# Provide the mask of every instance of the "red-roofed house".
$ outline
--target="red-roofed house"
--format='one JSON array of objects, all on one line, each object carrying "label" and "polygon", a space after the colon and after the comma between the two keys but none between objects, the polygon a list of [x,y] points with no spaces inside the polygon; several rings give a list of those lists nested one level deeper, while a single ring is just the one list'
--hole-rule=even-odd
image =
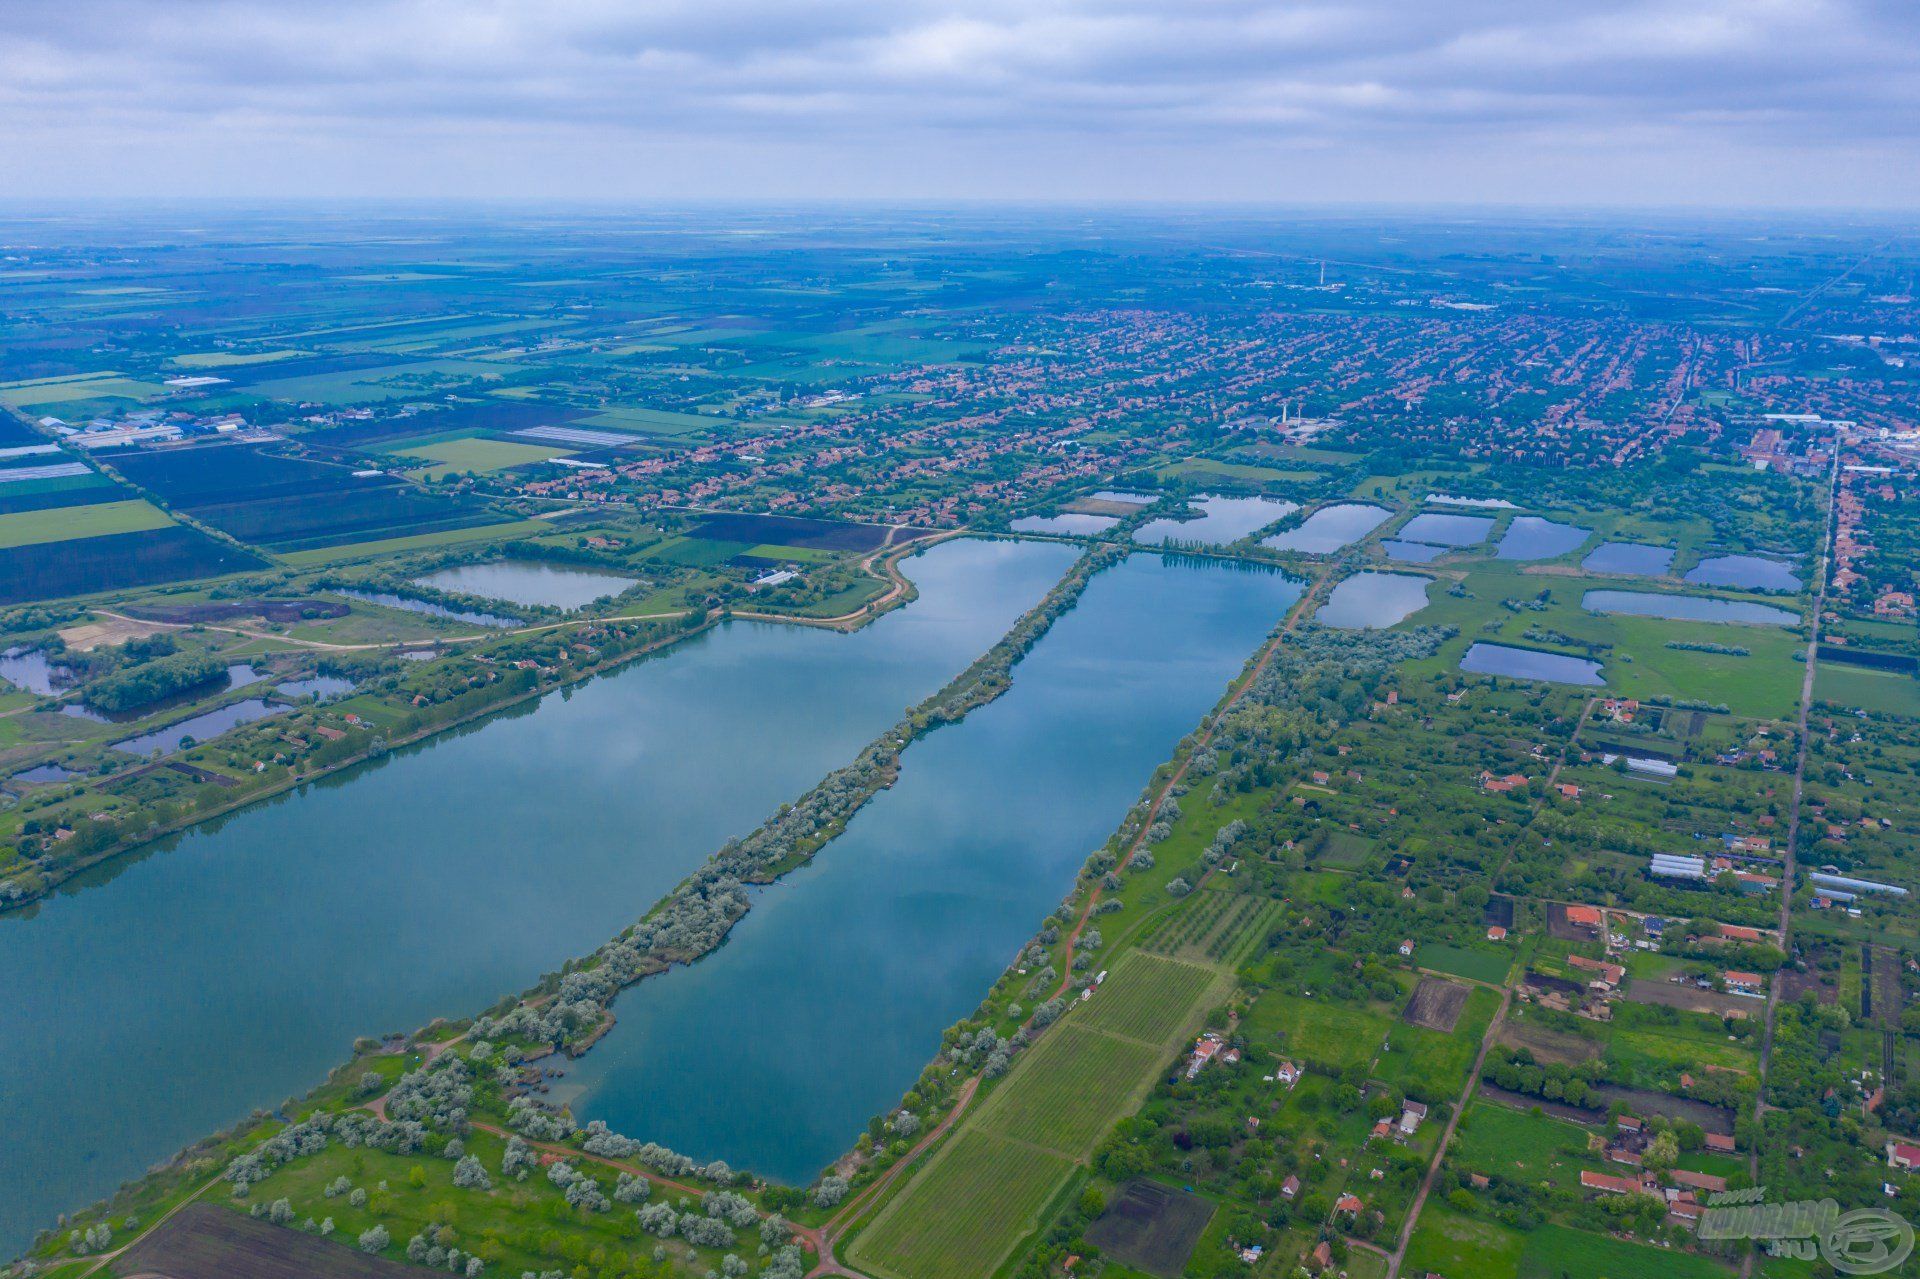
[{"label": "red-roofed house", "polygon": [[1888,1167],[1910,1171],[1920,1165],[1920,1146],[1897,1141],[1889,1140],[1886,1145]]}]

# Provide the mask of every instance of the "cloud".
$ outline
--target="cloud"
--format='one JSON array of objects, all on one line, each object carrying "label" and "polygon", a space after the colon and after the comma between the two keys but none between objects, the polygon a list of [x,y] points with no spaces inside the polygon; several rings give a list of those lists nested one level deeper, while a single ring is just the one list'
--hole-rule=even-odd
[{"label": "cloud", "polygon": [[1898,203],[1914,199],[1920,135],[1920,20],[1906,0],[1385,0],[1110,0],[644,0],[12,0],[0,9],[0,158],[31,192],[166,191],[512,195],[529,175],[563,195],[813,195],[1257,199],[1299,194],[1309,181],[1323,199],[1385,199],[1410,183],[1441,199],[1513,199],[1554,178],[1575,199],[1629,202]]}]

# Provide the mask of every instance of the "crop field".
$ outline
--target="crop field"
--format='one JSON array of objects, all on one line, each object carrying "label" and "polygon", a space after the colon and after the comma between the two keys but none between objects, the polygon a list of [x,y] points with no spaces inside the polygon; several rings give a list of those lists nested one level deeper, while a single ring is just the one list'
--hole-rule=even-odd
[{"label": "crop field", "polygon": [[702,540],[740,543],[750,547],[762,545],[796,546],[829,550],[861,552],[876,549],[885,543],[889,530],[885,525],[850,523],[792,517],[745,514],[721,514],[706,517],[689,531],[688,537]]},{"label": "crop field", "polygon": [[1076,1157],[1084,1157],[1116,1115],[1115,1101],[1128,1095],[1151,1074],[1163,1055],[1161,1046],[1123,1038],[1068,1021],[1059,1025],[1031,1050],[1027,1069],[1016,1085],[1012,1080],[987,1100],[974,1122],[979,1129]]},{"label": "crop field", "polygon": [[1068,1158],[970,1128],[940,1150],[911,1183],[852,1243],[848,1255],[855,1264],[890,1279],[972,1279],[991,1274],[1019,1240],[1038,1226],[1041,1212],[1074,1165]]},{"label": "crop field", "polygon": [[181,526],[0,548],[0,605],[149,585],[262,568],[265,561],[214,541],[192,529]]},{"label": "crop field", "polygon": [[1494,985],[1504,984],[1512,962],[1512,954],[1502,950],[1463,947],[1436,943],[1425,943],[1416,948],[1412,961],[1419,967]]},{"label": "crop field", "polygon": [[0,549],[168,528],[172,523],[165,513],[143,500],[125,500],[112,502],[0,514]]},{"label": "crop field", "polygon": [[421,472],[426,478],[435,479],[458,473],[484,473],[571,455],[573,451],[563,446],[513,442],[481,438],[464,438],[400,450],[400,455],[436,463]]},{"label": "crop field", "polygon": [[1191,964],[1134,952],[1121,960],[1091,1000],[1073,1019],[1078,1026],[1160,1044],[1188,1023],[1191,1008],[1217,979],[1214,971]]},{"label": "crop field", "polygon": [[1140,943],[1141,949],[1202,964],[1233,966],[1284,908],[1267,898],[1219,889],[1207,889],[1190,907],[1162,916]]},{"label": "crop field", "polygon": [[142,1239],[120,1262],[116,1273],[184,1276],[196,1279],[392,1279],[418,1273],[415,1268],[362,1253],[343,1240],[332,1241],[255,1219],[239,1211],[210,1204],[190,1204],[171,1220]]},{"label": "crop field", "polygon": [[1481,1279],[1517,1279],[1526,1237],[1501,1225],[1465,1216],[1430,1201],[1419,1219],[1406,1255],[1404,1269],[1411,1274],[1435,1273]]},{"label": "crop field", "polygon": [[1448,1034],[1454,1029],[1472,989],[1454,982],[1426,977],[1420,980],[1402,1016],[1407,1023]]},{"label": "crop field", "polygon": [[1098,1220],[1087,1229],[1087,1237],[1107,1254],[1129,1265],[1159,1275],[1179,1275],[1215,1211],[1215,1206],[1202,1196],[1181,1192],[1151,1180],[1139,1179],[1125,1185]]}]

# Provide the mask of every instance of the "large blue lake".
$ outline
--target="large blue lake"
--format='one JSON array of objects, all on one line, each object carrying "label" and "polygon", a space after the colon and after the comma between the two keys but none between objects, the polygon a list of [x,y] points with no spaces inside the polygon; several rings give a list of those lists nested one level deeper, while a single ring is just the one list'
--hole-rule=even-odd
[{"label": "large blue lake", "polygon": [[[9,992],[0,1002],[0,1257],[13,1256],[60,1213],[92,1201],[185,1144],[318,1082],[359,1036],[415,1027],[438,1015],[469,1015],[613,935],[720,845],[801,793],[984,651],[1073,563],[1073,548],[1033,543],[957,541],[906,562],[921,598],[854,634],[737,622],[579,687],[255,807],[130,860],[29,912],[0,918],[0,964]],[[1144,617],[1101,613],[1116,630],[1170,626],[1160,611],[1208,616],[1209,584],[1229,579],[1268,626],[1274,578],[1160,569],[1156,558],[1111,580],[1168,584]],[[1129,647],[1140,677],[1195,691],[1179,704],[1184,726],[1217,691],[1212,640],[1191,655],[1142,643]],[[1102,658],[1104,641],[1076,612],[1058,655],[1019,676],[1024,693]],[[1087,797],[1089,807],[1142,782],[1134,760],[1165,750],[1168,715],[1117,728],[1138,746],[1117,765],[1125,779]],[[963,803],[983,823],[1002,796],[968,788]],[[1040,896],[1057,897],[1064,883],[1039,865]],[[1078,837],[1058,853],[1077,861],[1092,845]],[[950,998],[966,1004],[985,989],[978,981]],[[1052,739],[1061,754],[1102,746]],[[964,739],[948,732],[928,756]],[[1241,643],[1252,624],[1219,642]],[[947,974],[972,983],[974,968]]]},{"label": "large blue lake", "polygon": [[1138,553],[1092,581],[1077,609],[1057,623],[1017,668],[1008,694],[909,748],[898,784],[876,797],[810,866],[763,892],[725,946],[695,965],[643,983],[617,1001],[617,1029],[569,1069],[577,1114],[702,1159],[718,1158],[765,1175],[803,1183],[852,1144],[870,1117],[896,1103],[937,1048],[942,1030],[969,1013],[1068,888],[1080,863],[1109,834],[1154,769],[1214,702],[1299,594],[1298,584],[1279,574]]}]

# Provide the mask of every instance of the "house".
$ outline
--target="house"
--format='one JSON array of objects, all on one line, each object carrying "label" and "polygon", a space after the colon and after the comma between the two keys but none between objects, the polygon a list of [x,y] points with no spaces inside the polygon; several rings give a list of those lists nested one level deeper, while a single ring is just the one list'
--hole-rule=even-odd
[{"label": "house", "polygon": [[1624,967],[1614,963],[1595,960],[1579,955],[1569,955],[1567,961],[1570,966],[1595,974],[1594,980],[1590,982],[1590,986],[1605,991],[1611,991],[1618,988],[1625,975]]},{"label": "house", "polygon": [[1281,1185],[1279,1192],[1282,1198],[1291,1201],[1298,1195],[1302,1184],[1297,1176],[1290,1174]]},{"label": "house", "polygon": [[1295,1086],[1304,1074],[1303,1068],[1290,1060],[1281,1062],[1275,1073],[1274,1078],[1284,1086],[1288,1088]]},{"label": "house", "polygon": [[1659,1183],[1649,1174],[1642,1174],[1639,1178],[1620,1177],[1583,1169],[1580,1174],[1581,1188],[1611,1194],[1659,1194]]},{"label": "house", "polygon": [[1409,1136],[1416,1132],[1420,1125],[1427,1118],[1428,1110],[1425,1104],[1414,1101],[1406,1101],[1398,1125],[1402,1134]]},{"label": "house", "polygon": [[1364,1210],[1363,1201],[1357,1196],[1351,1193],[1345,1193],[1336,1202],[1334,1209],[1335,1215],[1342,1214],[1356,1215]]},{"label": "house", "polygon": [[1704,1136],[1704,1143],[1707,1150],[1717,1153],[1734,1153],[1737,1149],[1734,1137],[1729,1135],[1708,1132]]},{"label": "house", "polygon": [[1748,943],[1758,943],[1764,940],[1761,930],[1751,927],[1730,925],[1722,923],[1718,925],[1718,935],[1721,940]]},{"label": "house", "polygon": [[1714,1175],[1690,1171],[1683,1169],[1675,1169],[1669,1175],[1670,1180],[1678,1185],[1692,1190],[1718,1193],[1726,1190],[1727,1184],[1725,1179]]},{"label": "house", "polygon": [[1397,949],[1399,954],[1403,957],[1410,957],[1414,950],[1414,942],[1410,939],[1403,939],[1400,943]]},{"label": "house", "polygon": [[1568,783],[1556,783],[1556,790],[1562,798],[1573,800],[1579,799],[1582,791],[1579,786]]},{"label": "house", "polygon": [[1566,922],[1571,926],[1588,929],[1597,930],[1602,926],[1603,918],[1599,909],[1591,906],[1577,905],[1567,907],[1565,913]]},{"label": "house", "polygon": [[1197,1040],[1188,1061],[1185,1077],[1192,1079],[1220,1053],[1223,1047],[1223,1042],[1218,1035],[1208,1034]]},{"label": "house", "polygon": [[1385,1139],[1391,1134],[1393,1127],[1391,1121],[1383,1118],[1376,1122],[1371,1131],[1370,1139]]},{"label": "house", "polygon": [[1628,1114],[1621,1114],[1615,1122],[1619,1131],[1636,1133],[1642,1131],[1643,1123],[1638,1117]]},{"label": "house", "polygon": [[1332,1266],[1330,1247],[1327,1241],[1323,1240],[1314,1249],[1311,1254],[1312,1268],[1317,1272],[1324,1272]]},{"label": "house", "polygon": [[1765,978],[1757,974],[1734,971],[1728,971],[1723,975],[1729,993],[1752,997],[1762,997],[1765,987]]},{"label": "house", "polygon": [[1497,942],[1504,941],[1507,936],[1507,929],[1503,926],[1495,924],[1489,927],[1486,936],[1489,941]]},{"label": "house", "polygon": [[1527,787],[1528,781],[1526,776],[1514,773],[1498,777],[1483,769],[1478,779],[1483,791],[1494,794],[1503,794]]},{"label": "house", "polygon": [[1889,1167],[1913,1172],[1920,1165],[1920,1146],[1897,1141],[1891,1139],[1886,1143],[1887,1163]]}]

